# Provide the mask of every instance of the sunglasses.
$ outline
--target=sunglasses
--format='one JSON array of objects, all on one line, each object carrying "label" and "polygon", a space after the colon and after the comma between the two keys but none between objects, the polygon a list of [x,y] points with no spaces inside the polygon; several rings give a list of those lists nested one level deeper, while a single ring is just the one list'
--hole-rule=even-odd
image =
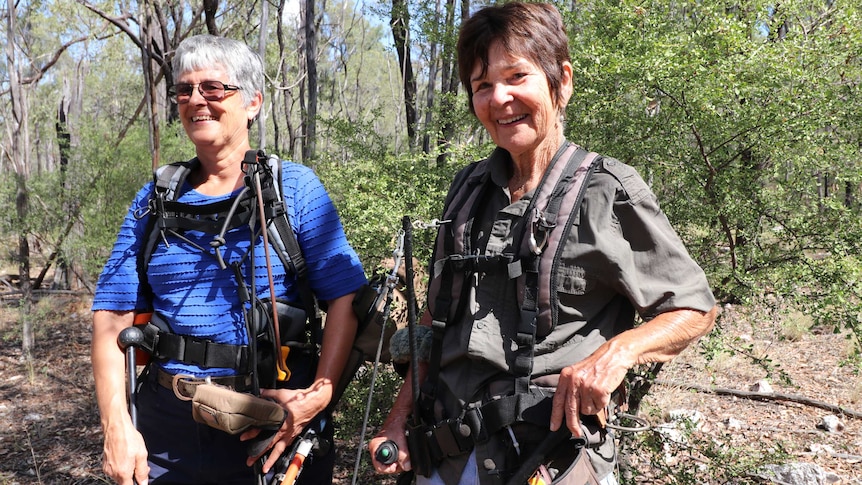
[{"label": "sunglasses", "polygon": [[226,97],[228,92],[233,91],[242,90],[239,86],[230,85],[217,81],[204,81],[198,84],[181,83],[168,87],[168,94],[171,99],[178,104],[183,104],[188,103],[196,86],[198,91],[205,100],[210,101],[220,101]]}]

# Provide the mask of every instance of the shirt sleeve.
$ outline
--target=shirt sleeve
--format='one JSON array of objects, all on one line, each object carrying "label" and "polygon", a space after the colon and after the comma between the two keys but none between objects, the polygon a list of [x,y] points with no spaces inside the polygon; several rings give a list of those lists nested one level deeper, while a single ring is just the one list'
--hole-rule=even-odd
[{"label": "shirt sleeve", "polygon": [[367,281],[359,257],[348,242],[335,207],[321,182],[310,168],[290,162],[284,162],[282,171],[284,196],[291,222],[306,261],[310,282],[317,297],[321,300],[331,300],[353,292]]},{"label": "shirt sleeve", "polygon": [[138,274],[138,254],[141,249],[149,219],[149,215],[138,216],[145,213],[153,186],[151,181],[137,193],[122,223],[110,255],[98,280],[93,303],[92,310],[129,311],[148,308],[149,304],[141,289],[141,284]]},{"label": "shirt sleeve", "polygon": [[678,309],[710,310],[715,303],[704,272],[688,253],[681,240],[662,211],[654,194],[633,168],[613,159],[605,159],[603,167],[595,178],[599,187],[585,200],[595,233],[590,236],[598,248],[596,261],[602,266],[596,274],[619,293],[626,296],[640,315],[648,320],[659,314]]}]

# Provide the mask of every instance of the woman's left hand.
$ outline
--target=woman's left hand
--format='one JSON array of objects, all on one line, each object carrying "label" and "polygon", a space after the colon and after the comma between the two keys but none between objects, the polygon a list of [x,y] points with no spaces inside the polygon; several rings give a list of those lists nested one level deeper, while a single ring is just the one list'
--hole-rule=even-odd
[{"label": "woman's left hand", "polygon": [[554,396],[550,424],[550,430],[555,431],[561,427],[563,418],[573,435],[578,436],[582,434],[580,427],[580,415],[595,415],[605,409],[610,401],[612,392],[616,390],[625,377],[629,367],[629,361],[614,350],[611,342],[606,342],[590,356],[582,361],[567,367],[561,371],[558,385]]},{"label": "woman's left hand", "polygon": [[[278,459],[301,433],[312,419],[324,410],[327,401],[322,401],[318,396],[318,391],[313,388],[295,390],[287,389],[261,389],[260,397],[273,400],[278,403],[288,412],[284,422],[271,441],[271,446],[266,449],[259,455],[248,458],[247,463],[251,467],[262,455],[268,452],[269,456],[263,466],[263,473],[268,472]],[[244,432],[239,438],[244,441],[250,440],[258,436],[260,429],[255,428]]]}]

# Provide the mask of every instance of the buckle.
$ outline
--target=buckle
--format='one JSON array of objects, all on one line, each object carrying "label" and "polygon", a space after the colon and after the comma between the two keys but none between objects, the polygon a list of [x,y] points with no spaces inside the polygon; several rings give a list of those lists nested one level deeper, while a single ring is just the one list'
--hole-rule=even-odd
[{"label": "buckle", "polygon": [[[182,374],[175,374],[172,379],[172,390],[177,398],[183,401],[191,401],[194,397],[194,391],[197,386],[203,383],[210,383],[210,376],[203,380],[194,378],[193,376]],[[180,384],[184,384],[183,388],[184,392],[180,390]],[[184,380],[189,379],[197,382],[189,382]]]}]

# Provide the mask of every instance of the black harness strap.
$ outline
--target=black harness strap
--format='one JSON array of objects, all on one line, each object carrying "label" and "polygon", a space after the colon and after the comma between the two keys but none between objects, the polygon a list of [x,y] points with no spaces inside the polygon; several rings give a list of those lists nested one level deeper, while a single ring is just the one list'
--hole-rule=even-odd
[{"label": "black harness strap", "polygon": [[[448,266],[448,260],[440,275],[440,287],[435,300],[435,314],[432,320],[432,343],[429,358],[428,376],[435,376],[425,380],[421,393],[420,406],[426,416],[432,416],[432,409],[437,391],[440,362],[442,357],[443,337],[449,320],[453,297],[454,273]],[[475,202],[484,190],[471,189],[467,191],[459,190],[454,193],[454,198],[450,202],[455,209],[447,213],[458,217],[462,209],[469,201],[474,211],[477,205]],[[452,223],[442,225],[439,234],[443,235],[442,240],[442,247],[438,248],[443,254],[455,256],[457,252],[455,245],[456,237],[453,231],[460,227],[456,219]],[[487,184],[488,174],[478,181],[470,177],[479,164],[473,164],[463,176],[452,184],[475,186],[481,184],[482,188]],[[434,273],[438,271],[435,261]],[[459,308],[461,302],[459,298]]]},{"label": "black harness strap", "polygon": [[269,223],[267,230],[269,234],[269,241],[277,248],[276,253],[284,266],[293,273],[297,281],[297,286],[311,325],[312,343],[321,344],[321,318],[318,308],[318,302],[312,291],[307,265],[300,246],[288,218],[282,197],[283,191],[280,171],[275,175],[280,162],[276,156],[270,156],[266,161],[260,159],[265,156],[261,150],[258,154],[258,163],[268,163],[270,168],[262,174],[262,186],[265,216]]},{"label": "black harness strap", "polygon": [[[149,323],[138,327],[143,331],[144,337],[142,348],[152,355],[153,359],[160,360],[173,359],[204,367],[234,368],[241,374],[246,374],[250,372],[249,363],[249,347],[245,345],[222,344],[195,337],[178,335],[161,329],[161,325]],[[153,319],[159,318],[154,314]]]},{"label": "black harness strap", "polygon": [[[195,158],[186,162],[179,162],[163,166],[155,171],[153,196],[148,203],[149,219],[146,230],[147,237],[138,255],[138,272],[143,290],[152,301],[152,290],[147,280],[147,266],[160,239],[167,245],[167,233],[191,243],[182,234],[186,231],[198,231],[215,235],[211,246],[218,251],[219,240],[227,231],[250,223],[256,209],[254,192],[246,189],[238,196],[211,204],[191,205],[176,201],[187,178],[200,162]],[[262,194],[269,238],[286,269],[295,276],[299,293],[310,321],[312,341],[319,346],[321,321],[316,299],[312,291],[303,254],[289,221],[282,197],[281,162],[276,156],[267,157],[263,152],[253,150],[246,154],[245,163],[261,163],[265,169],[261,171]],[[142,329],[156,359],[172,359],[206,367],[234,368],[241,372],[251,372],[250,346],[221,344],[204,339],[172,333],[167,324],[157,326],[150,325]],[[209,255],[208,249],[192,244]]]}]

